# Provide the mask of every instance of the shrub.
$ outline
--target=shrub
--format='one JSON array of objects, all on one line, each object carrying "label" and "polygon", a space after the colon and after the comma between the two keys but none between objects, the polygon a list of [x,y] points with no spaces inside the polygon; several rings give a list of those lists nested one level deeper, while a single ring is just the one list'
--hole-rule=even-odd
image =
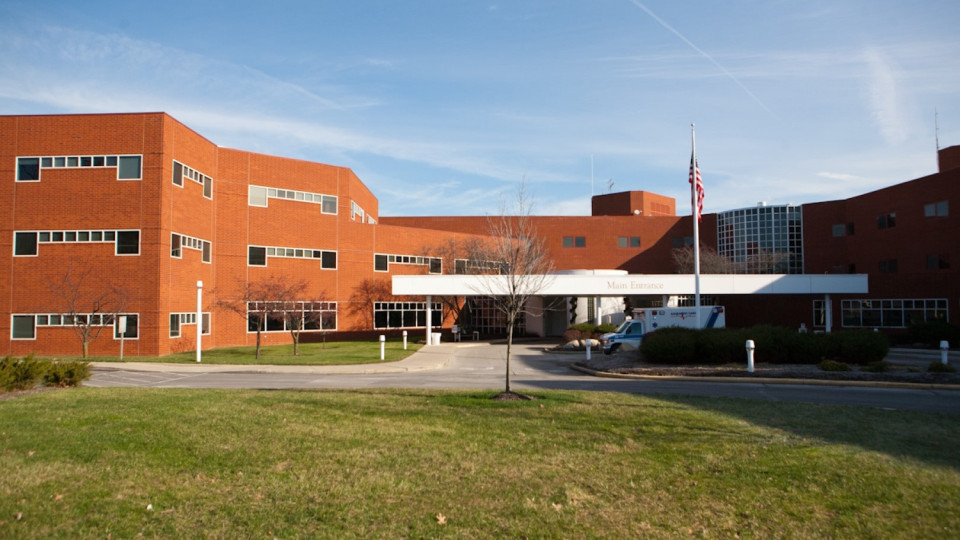
[{"label": "shrub", "polygon": [[724,329],[705,329],[695,333],[696,355],[698,362],[709,364],[721,364],[737,362],[746,362],[745,338],[743,331]]},{"label": "shrub", "polygon": [[927,369],[928,372],[937,373],[954,373],[957,371],[955,367],[948,364],[944,364],[938,360],[930,363]]},{"label": "shrub", "polygon": [[871,372],[886,372],[891,370],[892,366],[890,363],[884,360],[879,361],[871,363],[866,365],[861,368],[862,371]]},{"label": "shrub", "polygon": [[611,333],[617,329],[618,325],[617,325],[607,323],[596,326],[596,333],[602,334]]},{"label": "shrub", "polygon": [[47,363],[45,372],[42,377],[44,385],[49,386],[66,387],[79,386],[82,381],[89,379],[91,374],[89,364],[82,361],[55,361]]},{"label": "shrub", "polygon": [[831,334],[839,345],[839,356],[846,362],[863,365],[883,360],[889,352],[889,344],[885,335],[878,332],[864,331],[848,331]]},{"label": "shrub", "polygon": [[687,364],[699,362],[697,357],[696,336],[699,331],[691,329],[669,327],[645,334],[641,343],[640,349],[645,358],[650,362],[668,364]]},{"label": "shrub", "polygon": [[947,340],[953,348],[960,346],[960,327],[948,323],[943,321],[924,322],[912,323],[908,328],[907,332],[909,340],[913,343],[920,343],[933,348],[939,348],[940,340]]},{"label": "shrub", "polygon": [[818,364],[818,368],[824,371],[832,371],[836,372],[843,371],[851,371],[851,367],[845,363],[827,359],[822,361]]},{"label": "shrub", "polygon": [[0,363],[0,385],[5,391],[24,390],[35,387],[42,372],[42,368],[41,363],[34,358],[32,354],[24,358],[15,358],[8,356],[3,359]]}]

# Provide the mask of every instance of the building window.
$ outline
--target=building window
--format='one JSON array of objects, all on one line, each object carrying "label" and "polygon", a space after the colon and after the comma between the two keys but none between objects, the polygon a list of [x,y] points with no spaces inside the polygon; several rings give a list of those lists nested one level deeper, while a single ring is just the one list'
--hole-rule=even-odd
[{"label": "building window", "polygon": [[337,269],[337,255],[335,251],[321,251],[321,268],[326,269]]},{"label": "building window", "polygon": [[15,256],[36,256],[38,252],[38,232],[15,232],[14,253]]},{"label": "building window", "polygon": [[116,231],[116,255],[139,255],[139,243],[140,231]]},{"label": "building window", "polygon": [[637,248],[641,246],[640,237],[634,236],[630,237],[618,237],[618,241],[617,245],[621,248]]},{"label": "building window", "polygon": [[[138,315],[134,314],[121,314],[116,317],[114,323],[114,338],[117,339],[138,339]],[[121,332],[121,328],[125,321],[126,326],[125,331]]]},{"label": "building window", "polygon": [[358,216],[361,223],[364,221],[365,216],[365,212],[362,207],[361,207],[355,202],[351,201],[351,220],[357,221]]},{"label": "building window", "polygon": [[248,249],[248,265],[255,266],[266,266],[268,257],[307,259],[320,259],[322,269],[336,269],[337,252],[328,250],[318,250],[306,248],[300,248],[249,246]]},{"label": "building window", "polygon": [[12,328],[11,335],[12,339],[34,340],[36,336],[35,325],[35,315],[12,315]]},{"label": "building window", "polygon": [[183,185],[183,175],[182,164],[174,160],[173,165],[173,175],[172,180],[173,184],[182,187]]},{"label": "building window", "polygon": [[949,321],[946,299],[874,299],[869,300],[841,300],[842,326],[852,328],[902,328],[918,322]]},{"label": "building window", "polygon": [[878,225],[878,229],[885,229],[894,227],[896,223],[896,213],[889,213],[887,214],[878,216],[877,221]]},{"label": "building window", "polygon": [[202,262],[207,263],[211,263],[211,243],[208,241],[176,233],[171,233],[171,256],[177,258],[182,258],[182,249],[186,248],[200,251],[202,256]]},{"label": "building window", "polygon": [[880,260],[878,265],[878,269],[880,273],[897,273],[897,259],[886,259],[884,260]]},{"label": "building window", "polygon": [[16,180],[20,182],[40,181],[40,158],[36,157],[23,157],[17,159],[17,175]]},{"label": "building window", "polygon": [[926,268],[929,270],[936,270],[949,269],[950,267],[947,255],[945,254],[938,255],[927,255],[926,260]]},{"label": "building window", "polygon": [[248,332],[256,332],[259,325],[260,331],[271,332],[290,331],[294,328],[290,325],[299,325],[301,331],[335,331],[337,327],[337,303],[320,301],[298,301],[294,302],[251,302],[247,303],[248,323]]},{"label": "building window", "polygon": [[266,257],[266,247],[250,246],[248,248],[248,265],[253,266],[267,266]]},{"label": "building window", "polygon": [[440,274],[442,271],[442,259],[424,256],[389,254],[374,254],[374,270],[377,272],[388,272],[390,264],[397,264],[421,266],[427,266],[429,274]]},{"label": "building window", "polygon": [[[170,321],[170,338],[181,337],[181,327],[189,325],[196,325],[197,319],[196,312],[185,312],[181,313],[171,313],[169,317]],[[205,311],[202,315],[201,331],[203,335],[210,335],[210,313]]]},{"label": "building window", "polygon": [[183,187],[183,177],[203,186],[203,196],[208,199],[212,199],[212,178],[188,166],[174,160],[173,163],[173,184]]},{"label": "building window", "polygon": [[118,177],[119,180],[141,180],[141,156],[137,155],[135,156],[118,156],[118,163],[117,167]]},{"label": "building window", "polygon": [[825,300],[813,300],[813,323],[814,327],[826,327],[826,317]]},{"label": "building window", "polygon": [[581,236],[564,236],[563,239],[563,244],[562,244],[564,248],[582,248],[586,246],[585,237]]},{"label": "building window", "polygon": [[[426,302],[374,302],[374,329],[405,328],[425,328],[427,324]],[[432,303],[431,316],[431,326],[440,326],[442,322],[442,303]]]},{"label": "building window", "polygon": [[285,189],[269,188],[261,186],[251,185],[249,188],[249,196],[248,201],[249,206],[268,207],[268,199],[276,199],[310,203],[320,205],[321,214],[337,214],[337,196],[316,193]]},{"label": "building window", "polygon": [[935,203],[927,204],[924,207],[924,217],[947,217],[949,214],[949,208],[948,201],[940,201]]},{"label": "building window", "polygon": [[842,237],[846,235],[846,224],[834,224],[832,227],[832,237]]}]

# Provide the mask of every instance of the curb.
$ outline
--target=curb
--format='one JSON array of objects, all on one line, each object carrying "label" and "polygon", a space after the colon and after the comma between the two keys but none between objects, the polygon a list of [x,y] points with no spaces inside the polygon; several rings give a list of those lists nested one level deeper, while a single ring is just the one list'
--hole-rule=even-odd
[{"label": "curb", "polygon": [[883,388],[926,389],[960,391],[960,385],[953,385],[929,383],[909,383],[885,381],[844,381],[832,380],[744,377],[678,376],[670,376],[623,374],[595,370],[574,363],[570,368],[593,376],[605,378],[651,380],[668,381],[701,382],[717,382],[739,384],[770,384],[820,386],[849,386]]}]

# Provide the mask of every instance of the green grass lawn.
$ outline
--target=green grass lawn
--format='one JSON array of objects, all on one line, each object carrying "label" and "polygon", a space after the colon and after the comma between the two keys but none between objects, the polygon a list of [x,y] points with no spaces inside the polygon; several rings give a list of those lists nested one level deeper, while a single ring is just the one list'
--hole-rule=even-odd
[{"label": "green grass lawn", "polygon": [[0,538],[490,538],[956,538],[960,529],[960,417],[884,410],[708,398],[650,397],[612,393],[538,392],[531,402],[493,402],[490,393],[399,390],[349,391],[285,391],[80,388],[47,392],[0,401]]},{"label": "green grass lawn", "polygon": [[[336,365],[374,363],[380,363],[380,341],[370,340],[368,341],[339,341],[322,343],[300,343],[300,356],[293,356],[293,344],[285,345],[265,346],[261,348],[261,360],[256,360],[254,346],[220,348],[202,351],[202,363],[219,364],[250,365],[254,364],[275,365]],[[384,362],[400,361],[419,349],[423,346],[408,339],[407,350],[403,349],[402,339],[388,339],[385,344]],[[123,361],[149,362],[196,363],[196,351],[190,351],[159,357],[125,357]],[[87,360],[101,362],[120,362],[119,357],[94,357]]]}]

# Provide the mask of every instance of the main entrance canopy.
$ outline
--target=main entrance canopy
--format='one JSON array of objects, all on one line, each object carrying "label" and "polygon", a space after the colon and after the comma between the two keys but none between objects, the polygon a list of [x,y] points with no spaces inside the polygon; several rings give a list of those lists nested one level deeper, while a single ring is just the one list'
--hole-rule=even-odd
[{"label": "main entrance canopy", "polygon": [[[537,296],[613,296],[636,295],[695,295],[695,276],[688,274],[650,274],[592,273],[588,274],[554,274],[543,276],[526,276],[519,279],[520,283],[537,283],[536,291],[530,291]],[[700,291],[702,295],[749,294],[863,294],[868,293],[868,275],[862,274],[701,274],[700,279]],[[408,276],[393,276],[393,295],[446,296],[488,296],[506,293],[508,276],[492,275],[426,275]]]}]

